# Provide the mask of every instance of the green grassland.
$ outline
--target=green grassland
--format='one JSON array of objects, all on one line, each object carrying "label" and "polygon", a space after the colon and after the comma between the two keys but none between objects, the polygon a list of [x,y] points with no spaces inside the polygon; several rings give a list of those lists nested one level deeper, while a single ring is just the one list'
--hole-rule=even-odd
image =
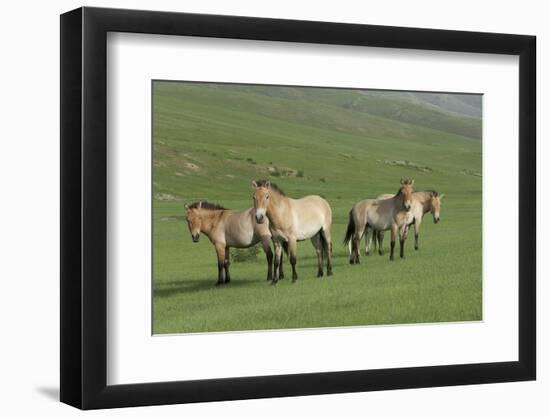
[{"label": "green grassland", "polygon": [[[444,111],[394,95],[371,95],[355,90],[300,88],[163,82],[155,81],[153,85],[153,328],[154,334],[216,331],[480,320],[482,312],[482,271],[481,208],[482,188],[481,119]],[[316,193],[328,199],[333,211],[334,277],[316,278],[316,257],[309,240],[298,244],[298,282],[294,285],[288,278],[271,287],[266,281],[266,266],[263,251],[250,261],[231,263],[232,283],[216,289],[217,269],[214,248],[204,235],[197,244],[192,243],[185,220],[184,203],[206,199],[232,209],[242,209],[252,206],[251,179],[268,178],[277,183],[292,198]],[[346,247],[342,244],[350,208],[358,200],[398,190],[400,177],[414,177],[416,190],[434,189],[444,193],[440,224],[434,225],[429,213],[424,219],[419,251],[414,251],[413,238],[407,242],[406,259],[388,260],[389,233],[385,241],[385,256],[362,256],[360,265],[349,265]],[[287,278],[291,267],[285,258]]]}]

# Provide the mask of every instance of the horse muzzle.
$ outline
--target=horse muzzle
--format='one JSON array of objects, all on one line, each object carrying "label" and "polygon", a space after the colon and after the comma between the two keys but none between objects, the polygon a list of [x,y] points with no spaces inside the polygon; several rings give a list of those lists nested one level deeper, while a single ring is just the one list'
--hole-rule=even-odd
[{"label": "horse muzzle", "polygon": [[256,215],[256,220],[258,224],[263,224],[265,220],[265,216],[263,215]]},{"label": "horse muzzle", "polygon": [[192,237],[192,241],[195,243],[199,242],[200,236],[200,234],[193,234]]},{"label": "horse muzzle", "polygon": [[437,218],[435,218],[433,219],[435,224],[439,223],[440,219],[438,216]]}]

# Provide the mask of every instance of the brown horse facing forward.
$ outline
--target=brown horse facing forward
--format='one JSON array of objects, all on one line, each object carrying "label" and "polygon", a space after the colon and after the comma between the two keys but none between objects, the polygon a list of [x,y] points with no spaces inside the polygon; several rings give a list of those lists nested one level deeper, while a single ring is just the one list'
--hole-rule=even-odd
[{"label": "brown horse facing forward", "polygon": [[[184,207],[187,211],[187,223],[194,243],[198,242],[201,232],[205,234],[215,247],[218,265],[218,280],[216,285],[221,285],[230,282],[229,268],[230,264],[230,247],[241,248],[248,248],[260,242],[266,255],[268,266],[267,280],[272,280],[273,253],[270,245],[271,235],[268,224],[257,224],[254,218],[254,208],[238,211],[228,210],[221,206],[204,201],[200,201]],[[282,252],[279,244],[274,242],[276,254],[279,263],[282,263]]]},{"label": "brown horse facing forward", "polygon": [[[415,250],[419,250],[419,237],[420,229],[424,215],[430,212],[433,218],[433,221],[436,225],[440,220],[441,201],[445,194],[443,193],[439,193],[436,191],[430,190],[428,191],[422,191],[414,192],[412,198],[412,205],[410,211],[412,215],[410,224],[414,225],[415,239]],[[382,230],[373,233],[372,229],[368,225],[365,239],[366,247],[365,251],[368,256],[370,253],[370,245],[372,240],[376,249],[377,239],[379,254],[382,255],[382,247],[384,236],[384,231]],[[377,199],[387,199],[394,196],[391,194],[382,194],[377,197]]]},{"label": "brown horse facing forward", "polygon": [[[288,198],[277,185],[267,180],[252,181],[254,191],[253,197],[257,224],[264,224],[268,218],[271,232],[274,240],[287,244],[293,272],[292,282],[296,282],[298,276],[296,271],[297,253],[297,241],[310,239],[316,251],[318,259],[318,277],[323,277],[323,257],[326,257],[327,267],[327,275],[332,275],[332,249],[331,234],[332,212],[329,203],[319,196],[313,195],[298,199]],[[282,265],[276,258],[273,284],[277,281],[277,267]]]},{"label": "brown horse facing forward", "polygon": [[377,231],[391,229],[391,247],[390,260],[394,259],[395,240],[398,232],[400,239],[400,256],[404,258],[404,247],[408,229],[412,216],[410,212],[412,205],[412,199],[414,180],[401,180],[400,187],[397,193],[390,198],[386,199],[371,199],[363,200],[355,204],[349,213],[349,220],[344,242],[344,244],[348,244],[351,240],[350,260],[350,264],[360,264],[360,259],[359,250],[360,242],[367,228],[370,227]]}]

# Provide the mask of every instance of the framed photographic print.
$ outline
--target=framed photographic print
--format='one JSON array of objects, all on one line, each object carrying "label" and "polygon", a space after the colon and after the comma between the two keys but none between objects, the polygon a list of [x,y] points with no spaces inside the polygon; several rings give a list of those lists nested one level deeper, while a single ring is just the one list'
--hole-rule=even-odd
[{"label": "framed photographic print", "polygon": [[535,38],[530,36],[145,11],[82,8],[61,15],[61,401],[85,409],[531,380],[536,376],[535,257]]}]

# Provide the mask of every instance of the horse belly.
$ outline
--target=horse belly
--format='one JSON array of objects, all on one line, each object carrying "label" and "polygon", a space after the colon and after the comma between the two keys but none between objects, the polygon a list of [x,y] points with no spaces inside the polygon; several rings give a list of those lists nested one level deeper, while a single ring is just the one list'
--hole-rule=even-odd
[{"label": "horse belly", "polygon": [[295,234],[297,241],[309,239],[315,235],[319,232],[321,228],[321,224],[314,224],[312,223],[308,224],[299,224]]},{"label": "horse belly", "polygon": [[382,231],[387,230],[391,228],[392,220],[390,216],[385,216],[380,214],[373,210],[373,211],[369,212],[367,218],[367,222],[369,226],[375,230]]},{"label": "horse belly", "polygon": [[245,248],[250,246],[258,242],[257,238],[256,240],[252,230],[248,231],[234,234],[226,234],[226,246],[234,247],[239,248]]}]

